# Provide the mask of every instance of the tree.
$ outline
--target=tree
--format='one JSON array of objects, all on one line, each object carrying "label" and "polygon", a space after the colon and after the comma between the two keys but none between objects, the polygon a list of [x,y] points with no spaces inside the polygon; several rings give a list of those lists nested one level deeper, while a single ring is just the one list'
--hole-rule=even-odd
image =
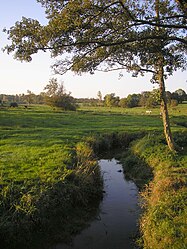
[{"label": "tree", "polygon": [[102,105],[102,95],[101,91],[98,91],[97,95],[98,99],[98,105]]},{"label": "tree", "polygon": [[49,80],[49,85],[48,83],[44,89],[45,90],[46,90],[45,96],[46,102],[49,105],[53,107],[61,108],[64,110],[70,110],[74,111],[76,110],[76,106],[75,99],[72,97],[70,92],[68,93],[67,94],[63,84],[64,83],[59,84],[56,78],[53,78]]},{"label": "tree", "polygon": [[[58,82],[56,78],[52,78],[49,80],[49,84],[48,84],[44,87],[44,91],[46,91],[46,95],[49,97],[51,97],[57,94],[59,86]],[[61,88],[62,90],[62,87]]]},{"label": "tree", "polygon": [[106,94],[104,97],[104,102],[105,106],[110,107],[114,107],[118,106],[119,102],[119,97],[114,95],[116,94],[114,93],[110,93],[112,94]]},{"label": "tree", "polygon": [[140,98],[140,94],[129,94],[127,97],[127,107],[132,108],[133,107],[137,107],[139,104]]},{"label": "tree", "polygon": [[145,91],[141,93],[140,102],[139,100],[139,105],[145,107],[149,107],[147,105],[147,101],[150,96],[151,92],[150,94],[150,91]]},{"label": "tree", "polygon": [[[154,107],[160,104],[160,94],[159,89],[153,89],[153,91],[146,91],[141,93],[139,104],[140,106],[149,107]],[[168,99],[167,97],[167,101],[168,103]],[[166,94],[167,96],[167,93]]]},{"label": "tree", "polygon": [[45,51],[50,50],[53,57],[61,57],[53,66],[55,72],[62,74],[69,70],[79,73],[86,72],[92,73],[96,70],[102,70],[106,71],[115,70],[126,70],[130,72],[135,76],[148,72],[153,73],[152,82],[159,84],[161,103],[161,109],[166,140],[170,149],[175,150],[170,127],[165,89],[165,78],[170,75],[176,70],[180,68],[185,69],[187,64],[185,55],[187,45],[186,34],[187,28],[186,24],[187,10],[187,5],[185,0],[178,1],[176,0],[152,0],[148,1],[118,0],[81,0],[63,0],[59,1],[49,0],[38,0],[46,10],[46,15],[48,22],[47,26],[42,26],[37,20],[33,20],[25,17],[7,32],[12,43],[5,48],[8,53],[15,51],[15,58],[27,61],[32,60],[31,55],[41,50]]},{"label": "tree", "polygon": [[32,92],[29,90],[27,90],[27,95],[25,95],[26,100],[29,105],[33,103],[34,103],[36,95]]},{"label": "tree", "polygon": [[175,99],[179,102],[177,103],[181,103],[186,100],[187,100],[187,96],[186,92],[182,89],[179,89],[175,91],[174,94],[174,99]]},{"label": "tree", "polygon": [[119,102],[119,106],[123,108],[124,108],[128,107],[127,102],[127,98],[121,98]]},{"label": "tree", "polygon": [[7,95],[3,94],[2,97],[2,105],[7,104],[5,103],[9,101],[8,100]]}]

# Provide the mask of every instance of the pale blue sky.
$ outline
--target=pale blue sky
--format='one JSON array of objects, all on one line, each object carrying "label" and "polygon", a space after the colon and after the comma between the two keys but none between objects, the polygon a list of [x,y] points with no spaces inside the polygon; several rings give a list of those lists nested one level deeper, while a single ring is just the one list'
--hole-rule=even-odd
[{"label": "pale blue sky", "polygon": [[[13,59],[13,55],[8,55],[0,51],[0,67],[1,71],[0,78],[0,93],[10,94],[21,93],[26,93],[28,89],[35,93],[41,92],[51,77],[57,77],[59,81],[63,81],[66,89],[71,92],[73,97],[97,97],[97,92],[100,90],[103,96],[108,93],[114,93],[121,97],[125,97],[129,94],[134,93],[140,93],[143,91],[152,90],[153,86],[150,82],[150,75],[146,75],[145,77],[132,78],[130,74],[124,72],[124,77],[119,80],[119,72],[104,73],[98,72],[93,75],[88,74],[84,74],[81,76],[77,76],[70,72],[63,76],[57,76],[53,75],[50,66],[53,62],[49,55],[51,54],[41,52],[38,54],[33,56],[33,60],[29,63],[23,62],[22,63]],[[8,28],[21,19],[22,16],[40,19],[39,20],[43,23],[45,22],[44,11],[38,3],[34,0],[6,0],[1,2],[0,19],[0,48],[4,47],[8,42],[5,35],[2,31],[4,27]],[[172,92],[180,88],[184,89],[187,93],[187,72],[181,72],[179,71],[169,78],[166,83],[166,89]]]}]

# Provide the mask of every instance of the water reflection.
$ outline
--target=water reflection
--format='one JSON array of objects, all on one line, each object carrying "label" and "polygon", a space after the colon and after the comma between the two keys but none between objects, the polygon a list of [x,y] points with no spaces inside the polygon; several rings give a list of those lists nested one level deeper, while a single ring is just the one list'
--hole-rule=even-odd
[{"label": "water reflection", "polygon": [[135,184],[131,181],[124,179],[122,168],[122,166],[114,159],[110,160],[100,160],[99,162],[103,176],[104,182],[104,190],[105,192],[103,200],[100,205],[100,211],[99,215],[96,220],[91,223],[91,225],[80,234],[75,237],[71,245],[59,244],[53,247],[53,249],[130,249],[135,248],[132,242],[132,238],[137,230],[137,222],[139,215],[140,211],[137,204],[138,200],[138,190]]}]

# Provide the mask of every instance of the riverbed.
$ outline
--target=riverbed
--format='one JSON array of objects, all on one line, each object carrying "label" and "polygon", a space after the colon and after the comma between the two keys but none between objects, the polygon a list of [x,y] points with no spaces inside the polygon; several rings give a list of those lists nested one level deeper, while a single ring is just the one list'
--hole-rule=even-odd
[{"label": "riverbed", "polygon": [[89,227],[81,232],[81,233],[74,237],[71,244],[58,244],[53,247],[53,249],[132,249],[136,248],[134,243],[134,239],[136,234],[138,230],[138,220],[140,213],[140,209],[138,205],[138,189],[134,182],[130,180],[125,179],[123,172],[122,166],[116,159],[108,160],[103,159],[99,161],[99,163],[103,177],[104,185],[104,197],[101,203],[99,208],[98,215],[95,220],[92,221]]}]

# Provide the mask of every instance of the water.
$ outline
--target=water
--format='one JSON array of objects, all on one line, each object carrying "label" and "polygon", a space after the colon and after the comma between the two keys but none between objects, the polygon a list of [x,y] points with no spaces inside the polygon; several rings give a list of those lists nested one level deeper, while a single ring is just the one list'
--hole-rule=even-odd
[{"label": "water", "polygon": [[104,182],[104,190],[105,192],[103,200],[100,205],[100,212],[96,220],[93,221],[88,228],[84,230],[78,235],[74,238],[71,245],[58,244],[52,249],[131,249],[135,248],[132,242],[133,240],[132,238],[135,234],[137,230],[137,222],[139,215],[140,211],[137,204],[138,202],[138,190],[135,184],[131,181],[125,179],[123,174],[122,167],[115,159],[109,160],[100,160],[99,162],[103,176]]}]

